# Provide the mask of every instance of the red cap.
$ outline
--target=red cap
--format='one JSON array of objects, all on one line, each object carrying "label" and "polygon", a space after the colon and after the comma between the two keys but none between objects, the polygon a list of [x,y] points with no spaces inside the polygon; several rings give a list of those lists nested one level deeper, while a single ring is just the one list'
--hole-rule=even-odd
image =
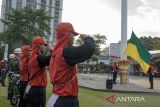
[{"label": "red cap", "polygon": [[77,36],[79,33],[76,32],[73,27],[71,23],[66,22],[62,22],[58,24],[57,25],[56,30],[59,32],[71,32],[75,35],[73,36]]},{"label": "red cap", "polygon": [[32,44],[32,48],[33,50],[38,47],[38,45],[42,44],[46,44],[46,39],[42,37],[38,36],[34,38],[33,37]]},{"label": "red cap", "polygon": [[22,53],[27,53],[28,51],[32,51],[31,47],[28,45],[24,45],[23,47],[22,45],[21,51],[22,49]]}]

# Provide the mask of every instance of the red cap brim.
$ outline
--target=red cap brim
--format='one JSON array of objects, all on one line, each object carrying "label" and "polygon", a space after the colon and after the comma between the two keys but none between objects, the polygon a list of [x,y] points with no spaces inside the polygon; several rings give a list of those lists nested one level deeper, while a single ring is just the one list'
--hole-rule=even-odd
[{"label": "red cap brim", "polygon": [[72,32],[74,36],[76,36],[80,34],[76,32]]}]

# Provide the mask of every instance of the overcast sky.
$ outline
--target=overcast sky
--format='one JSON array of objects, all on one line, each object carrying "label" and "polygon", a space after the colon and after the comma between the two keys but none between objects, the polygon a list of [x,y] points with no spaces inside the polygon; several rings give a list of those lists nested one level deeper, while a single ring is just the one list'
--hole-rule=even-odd
[{"label": "overcast sky", "polygon": [[[63,21],[68,21],[72,22],[75,27],[76,30],[82,33],[86,33],[93,34],[98,33],[107,35],[108,40],[107,44],[114,42],[118,42],[120,39],[121,33],[121,0],[64,0],[64,5],[63,10],[64,8],[63,15]],[[143,36],[148,36],[150,35],[154,37],[155,36],[160,36],[160,8],[159,3],[160,5],[160,0],[128,0],[128,40],[130,37],[131,31],[134,30],[138,37]]]},{"label": "overcast sky", "polygon": [[[67,21],[71,22],[74,26],[76,31],[80,33],[94,34],[98,34],[96,33],[107,35],[107,40],[108,38],[107,44],[112,43],[114,43],[119,41],[121,37],[121,15],[121,0],[62,0],[64,1],[63,6],[63,12],[62,17],[63,15],[62,21]],[[128,0],[128,40],[130,37],[131,31],[134,30],[138,37],[143,36],[152,36],[152,37],[160,35],[160,8],[159,3],[160,5],[160,0]]]}]

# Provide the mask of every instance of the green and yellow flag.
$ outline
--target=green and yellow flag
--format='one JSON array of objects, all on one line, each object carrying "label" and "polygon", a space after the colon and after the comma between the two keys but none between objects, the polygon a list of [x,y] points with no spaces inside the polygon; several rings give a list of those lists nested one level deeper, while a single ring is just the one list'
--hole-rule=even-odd
[{"label": "green and yellow flag", "polygon": [[128,43],[127,48],[126,48],[124,53],[128,56],[129,56],[136,60],[141,66],[144,72],[147,73],[148,70],[150,65],[151,58],[151,54],[145,49],[140,40],[135,34],[132,30],[132,32],[131,37]]}]

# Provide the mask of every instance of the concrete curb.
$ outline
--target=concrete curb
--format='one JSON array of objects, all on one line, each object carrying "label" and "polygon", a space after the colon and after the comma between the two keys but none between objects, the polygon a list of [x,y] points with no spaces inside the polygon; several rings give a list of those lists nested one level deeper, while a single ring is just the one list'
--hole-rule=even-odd
[{"label": "concrete curb", "polygon": [[151,92],[137,91],[128,91],[118,90],[106,89],[107,90],[101,89],[96,89],[84,86],[80,86],[79,84],[79,88],[80,87],[88,89],[95,91],[108,92],[121,93],[128,93],[141,94],[139,93],[143,94],[147,94],[156,95],[160,95],[160,93],[158,92]]}]

